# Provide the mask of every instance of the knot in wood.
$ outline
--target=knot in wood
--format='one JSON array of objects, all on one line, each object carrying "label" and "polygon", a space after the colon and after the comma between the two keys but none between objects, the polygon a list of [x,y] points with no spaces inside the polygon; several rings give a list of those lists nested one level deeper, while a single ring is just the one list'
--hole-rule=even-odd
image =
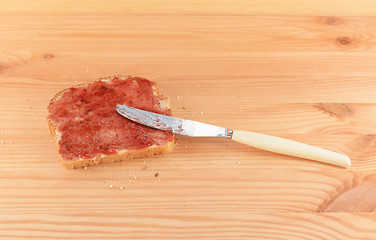
[{"label": "knot in wood", "polygon": [[52,54],[45,54],[43,57],[43,58],[48,59],[54,58],[54,55]]},{"label": "knot in wood", "polygon": [[352,43],[351,39],[349,37],[343,36],[342,37],[338,37],[336,40],[336,42],[340,45],[348,45]]},{"label": "knot in wood", "polygon": [[340,23],[340,19],[337,17],[329,17],[326,19],[326,23],[329,25],[338,25]]}]

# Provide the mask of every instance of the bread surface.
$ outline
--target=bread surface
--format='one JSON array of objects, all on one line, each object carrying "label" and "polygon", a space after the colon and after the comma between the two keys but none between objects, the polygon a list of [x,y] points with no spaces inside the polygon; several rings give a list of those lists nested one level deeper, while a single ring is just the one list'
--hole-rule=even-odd
[{"label": "bread surface", "polygon": [[[101,154],[98,156],[91,158],[78,158],[73,160],[71,159],[65,159],[60,153],[59,155],[60,161],[63,166],[69,169],[79,168],[96,165],[104,163],[109,163],[126,160],[127,159],[148,157],[150,156],[169,153],[174,149],[174,141],[172,137],[172,140],[162,145],[154,145],[138,149],[119,149],[116,153],[112,154]],[[66,92],[73,88],[77,88],[83,86],[88,85],[97,81],[111,81],[115,78],[121,80],[125,80],[133,77],[127,76],[110,76],[112,77],[101,78],[95,81],[87,83],[77,85],[70,88],[65,89],[59,92],[51,99],[50,104],[60,99],[64,94]],[[61,147],[59,141],[63,133],[59,131],[57,126],[55,126],[51,120],[49,115],[47,119],[51,134],[54,138],[57,145],[59,152]],[[170,102],[168,98],[162,97],[159,102],[159,106],[164,109],[170,109]],[[153,93],[156,97],[160,96],[156,85],[153,81]]]}]

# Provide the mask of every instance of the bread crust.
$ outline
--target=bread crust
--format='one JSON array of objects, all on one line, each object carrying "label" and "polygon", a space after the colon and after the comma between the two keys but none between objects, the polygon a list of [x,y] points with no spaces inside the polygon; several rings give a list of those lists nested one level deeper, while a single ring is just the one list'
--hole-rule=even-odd
[{"label": "bread crust", "polygon": [[[96,165],[104,163],[109,163],[121,161],[128,159],[139,158],[147,157],[155,155],[166,154],[174,150],[174,140],[168,142],[164,145],[155,145],[145,148],[134,150],[126,150],[128,149],[121,150],[114,154],[108,155],[102,155],[97,157],[86,159],[81,158],[73,160],[69,160],[65,159],[59,154],[59,158],[61,163],[65,168],[70,169],[79,168]],[[50,130],[51,134],[54,138],[59,152],[60,149],[59,140],[61,135],[56,127],[52,124],[51,120],[47,116],[47,120]],[[123,76],[119,75],[99,79],[94,81],[73,86],[75,88],[92,83],[98,81],[110,81],[116,77],[121,80],[124,80],[133,76]],[[66,92],[73,87],[70,87],[59,92],[50,100],[50,104],[58,99]],[[164,98],[160,103],[163,108],[170,109],[170,102],[168,98]],[[153,81],[154,96],[160,96],[156,85]]]}]

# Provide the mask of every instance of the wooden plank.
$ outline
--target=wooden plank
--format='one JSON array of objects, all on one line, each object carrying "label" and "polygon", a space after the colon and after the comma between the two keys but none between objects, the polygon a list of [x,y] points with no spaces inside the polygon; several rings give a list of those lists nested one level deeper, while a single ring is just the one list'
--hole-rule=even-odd
[{"label": "wooden plank", "polygon": [[[241,129],[257,131],[272,134],[354,135],[355,136],[371,134],[375,134],[375,125],[374,116],[376,112],[376,105],[372,103],[342,103],[312,102],[304,103],[299,98],[299,94],[292,97],[297,103],[266,101],[270,92],[266,91],[256,93],[262,87],[262,83],[255,89],[246,87],[247,92],[241,89],[245,85],[239,86],[221,80],[201,82],[200,87],[186,81],[177,84],[173,79],[161,79],[159,92],[171,98],[172,109],[175,116]],[[47,115],[47,107],[51,98],[58,92],[68,87],[85,81],[76,81],[68,79],[54,82],[46,80],[40,80],[32,78],[9,78],[0,85],[0,110],[2,114],[0,118],[3,128],[26,130],[32,125],[34,129],[43,130],[46,126],[44,121]],[[282,99],[286,93],[282,83],[274,89],[273,93]],[[316,100],[325,100],[323,92],[317,91],[318,96]],[[254,94],[264,99],[263,103],[256,101]],[[349,95],[354,90],[347,87]],[[292,88],[288,90],[294,93],[297,89]],[[225,96],[226,91],[234,95]],[[327,87],[322,82],[321,89]],[[86,82],[96,80],[87,78]],[[345,85],[344,81],[338,81],[338,83]],[[15,131],[11,134],[23,134]],[[362,93],[366,92],[366,84]],[[308,88],[309,82],[304,83]]]},{"label": "wooden plank", "polygon": [[166,212],[162,214],[151,214],[147,213],[137,214],[127,214],[120,212],[105,214],[98,212],[89,213],[78,211],[74,213],[46,213],[24,214],[2,214],[3,218],[0,223],[0,235],[2,239],[28,239],[32,238],[43,239],[51,239],[55,238],[66,239],[122,239],[126,238],[139,239],[175,239],[183,237],[189,239],[216,239],[220,238],[237,239],[273,239],[290,240],[309,239],[313,240],[330,239],[357,240],[373,240],[375,233],[375,218],[374,214],[349,213],[345,214],[321,214],[299,213],[275,214],[250,214],[243,212],[228,213],[224,212],[218,212],[213,215],[208,215],[204,213],[187,213],[182,217],[173,212]]},{"label": "wooden plank", "polygon": [[[110,14],[73,14],[50,14],[42,15],[34,14],[0,15],[0,30],[7,31],[7,35],[0,35],[0,42],[7,45],[11,49],[23,50],[50,49],[59,52],[63,50],[66,54],[78,52],[95,53],[103,58],[115,52],[124,57],[150,58],[158,54],[164,54],[166,61],[170,58],[203,59],[222,57],[230,57],[247,58],[249,53],[256,52],[278,57],[281,52],[374,52],[375,48],[376,17],[320,16],[234,16],[160,15],[126,15],[118,13]],[[101,44],[100,48],[92,47]],[[44,47],[40,48],[42,42]]]},{"label": "wooden plank", "polygon": [[[244,99],[248,94],[241,95],[237,98],[230,97],[224,98],[220,95],[211,94],[211,87],[204,84],[195,90],[193,89],[189,96],[173,88],[166,88],[162,93],[172,97],[174,116],[201,121],[235,129],[241,129],[275,135],[315,145],[349,155],[353,161],[353,169],[374,169],[374,144],[375,126],[374,117],[376,110],[376,104],[332,103],[255,103],[248,99]],[[0,117],[1,128],[0,139],[5,150],[2,162],[10,167],[15,166],[11,162],[20,161],[25,164],[24,158],[30,159],[29,165],[40,160],[28,158],[35,153],[35,149],[39,149],[39,158],[51,148],[55,149],[49,134],[46,120],[48,103],[55,93],[63,89],[58,83],[52,83],[44,80],[24,79],[6,82],[0,87],[1,98],[0,109],[2,113]],[[279,164],[280,159],[276,155],[244,146],[233,142],[214,139],[191,139],[182,137],[180,141],[181,145],[175,158],[189,157],[205,162],[210,154],[217,153],[210,158],[213,160],[220,156],[233,159],[235,163],[247,159],[249,166],[256,167],[266,163],[267,168],[298,168],[304,166],[310,169],[332,167],[320,164],[313,165],[309,162],[285,156],[283,165]],[[236,88],[228,87],[227,92],[237,92]],[[20,154],[16,154],[17,149],[24,149]],[[58,158],[55,153],[50,162]],[[173,81],[165,85],[174,85]],[[39,139],[31,143],[31,139]],[[276,91],[283,96],[283,92]],[[182,86],[177,88],[183,90]],[[78,83],[69,83],[73,85]]]},{"label": "wooden plank", "polygon": [[226,212],[228,216],[237,212],[255,213],[266,212],[270,213],[307,212],[375,212],[376,202],[374,197],[376,186],[376,176],[374,171],[352,171],[335,169],[316,171],[279,169],[271,170],[253,169],[245,164],[235,164],[231,158],[225,162],[213,161],[206,163],[206,168],[194,168],[199,165],[200,161],[185,159],[186,163],[172,166],[173,159],[163,159],[130,160],[125,164],[110,164],[98,167],[91,167],[87,169],[65,170],[55,164],[40,163],[41,167],[28,169],[24,168],[1,170],[1,176],[0,211],[6,213],[16,212],[25,214],[54,212],[59,213],[80,211],[87,212],[111,212],[116,210],[126,213],[136,213],[163,214],[167,212],[175,212],[182,216],[186,213],[193,212],[197,213],[202,212],[215,216],[215,212]]},{"label": "wooden plank", "polygon": [[[178,141],[178,145],[173,154],[166,155],[166,160],[169,161],[165,168],[172,170],[183,167],[189,167],[195,169],[220,168],[229,169],[241,167],[249,169],[262,169],[266,170],[275,169],[286,169],[307,170],[340,169],[333,166],[288,156],[284,156],[242,145],[232,141],[221,139],[199,139],[185,138],[181,137]],[[9,130],[2,130],[6,133],[2,135],[1,142],[3,153],[0,158],[2,162],[2,166],[11,169],[25,168],[29,169],[33,169],[53,167],[60,168],[61,166],[55,163],[58,161],[58,154],[52,140],[48,135],[48,129],[45,129],[45,135],[28,133],[27,135],[15,134],[6,134]],[[299,134],[276,134],[278,136],[305,143],[317,146],[348,155],[352,160],[352,170],[371,170],[375,169],[374,135],[347,136],[343,135],[317,135],[311,134],[307,136]],[[15,127],[11,132],[25,132],[25,130]],[[155,158],[149,158],[153,161],[160,161],[158,156]]]},{"label": "wooden plank", "polygon": [[260,0],[254,1],[230,0],[224,0],[219,2],[214,0],[198,1],[200,0],[184,1],[178,1],[168,0],[158,1],[158,5],[152,0],[126,1],[114,0],[109,3],[108,1],[96,1],[94,5],[90,0],[79,1],[69,0],[60,1],[56,0],[47,3],[39,1],[15,0],[2,3],[0,11],[6,13],[10,12],[37,13],[62,12],[67,13],[84,13],[88,12],[93,13],[109,12],[114,13],[137,14],[202,14],[229,14],[272,15],[326,15],[330,16],[337,15],[353,15],[360,16],[376,14],[375,2],[366,0],[358,0],[355,5],[352,0],[331,1],[315,0],[296,1],[292,0],[278,0],[264,1]]}]

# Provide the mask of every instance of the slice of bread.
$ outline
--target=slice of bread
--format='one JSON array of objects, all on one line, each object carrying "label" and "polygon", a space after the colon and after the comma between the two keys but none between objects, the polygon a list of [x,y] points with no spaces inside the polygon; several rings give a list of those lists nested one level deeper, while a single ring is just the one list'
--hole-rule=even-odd
[{"label": "slice of bread", "polygon": [[141,109],[171,116],[171,112],[169,99],[159,94],[156,83],[143,78],[116,76],[100,79],[96,81],[75,86],[57,93],[52,99],[48,107],[48,123],[52,134],[57,144],[62,165],[69,169],[124,160],[131,158],[138,158],[171,152],[174,147],[174,134],[150,128],[131,121],[117,113],[115,108],[117,104],[121,104]]}]

